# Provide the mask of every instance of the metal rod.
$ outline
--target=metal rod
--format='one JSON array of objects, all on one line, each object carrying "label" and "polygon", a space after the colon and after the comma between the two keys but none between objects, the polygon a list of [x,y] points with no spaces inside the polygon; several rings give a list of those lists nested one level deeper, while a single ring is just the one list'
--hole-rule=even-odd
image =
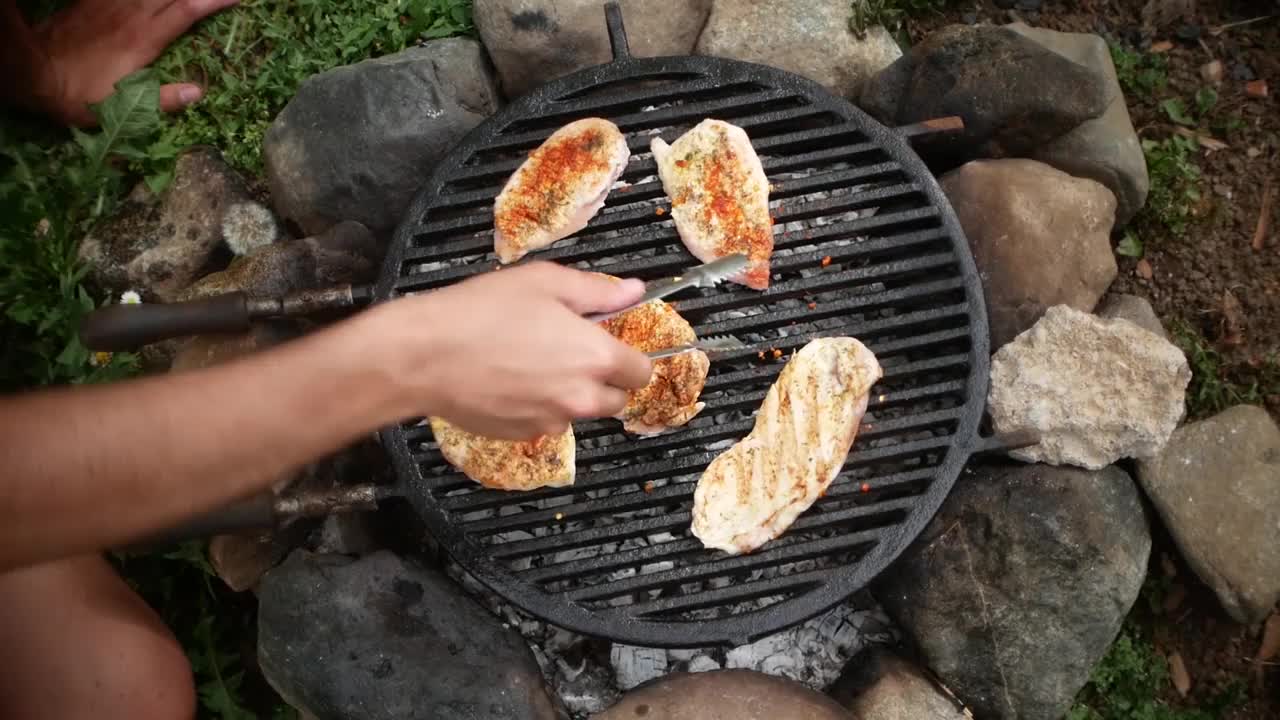
[{"label": "metal rod", "polygon": [[630,57],[630,53],[621,8],[617,2],[608,2],[605,6],[606,25],[608,33],[613,57],[615,61]]}]

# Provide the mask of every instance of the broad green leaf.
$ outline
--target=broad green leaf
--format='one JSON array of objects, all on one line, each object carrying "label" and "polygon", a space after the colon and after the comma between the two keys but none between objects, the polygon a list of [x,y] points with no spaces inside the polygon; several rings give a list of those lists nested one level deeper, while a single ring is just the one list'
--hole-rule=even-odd
[{"label": "broad green leaf", "polygon": [[1116,248],[1116,253],[1123,256],[1137,258],[1141,258],[1144,253],[1144,249],[1143,244],[1139,238],[1131,232],[1126,232],[1123,238],[1118,244]]},{"label": "broad green leaf", "polygon": [[1176,123],[1188,126],[1194,126],[1195,122],[1191,117],[1187,115],[1185,108],[1181,100],[1177,98],[1170,98],[1161,102],[1160,106],[1167,116]]}]

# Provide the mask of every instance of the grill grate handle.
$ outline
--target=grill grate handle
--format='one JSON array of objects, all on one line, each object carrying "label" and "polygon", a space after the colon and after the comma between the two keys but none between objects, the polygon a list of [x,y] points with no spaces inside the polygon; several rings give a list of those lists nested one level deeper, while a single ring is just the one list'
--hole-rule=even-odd
[{"label": "grill grate handle", "polygon": [[616,1],[610,1],[605,6],[606,24],[613,57],[615,61],[631,57],[623,20],[622,12],[619,5]]},{"label": "grill grate handle", "polygon": [[249,330],[252,321],[275,317],[303,317],[322,312],[362,306],[370,301],[373,291],[367,286],[342,285],[269,298],[252,298],[240,291],[175,303],[113,305],[98,309],[87,316],[81,328],[81,340],[88,349],[96,351],[129,351],[150,343],[183,336],[214,333],[240,333]]}]

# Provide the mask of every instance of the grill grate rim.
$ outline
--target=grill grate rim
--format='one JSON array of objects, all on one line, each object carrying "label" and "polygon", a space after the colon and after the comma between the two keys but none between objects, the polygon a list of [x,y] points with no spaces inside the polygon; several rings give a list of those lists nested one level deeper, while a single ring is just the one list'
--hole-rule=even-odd
[{"label": "grill grate rim", "polygon": [[[805,619],[863,586],[918,533],[949,489],[973,444],[985,394],[986,317],[967,245],[936,184],[901,139],[807,81],[768,68],[712,58],[624,59],[556,81],[509,107],[479,128],[432,174],[397,233],[375,295],[380,299],[430,290],[494,268],[490,209],[493,198],[525,154],[563,123],[597,112],[620,124],[635,154],[622,178],[630,187],[611,193],[605,208],[578,237],[532,256],[616,274],[654,278],[691,265],[668,217],[653,213],[665,201],[646,147],[653,136],[672,140],[703,116],[718,116],[746,128],[775,186],[775,280],[767,296],[734,287],[692,292],[674,303],[700,334],[746,334],[749,348],[713,365],[703,399],[709,406],[687,429],[654,439],[625,438],[615,420],[579,423],[579,484],[507,497],[475,486],[443,462],[427,428],[410,422],[382,433],[398,475],[436,538],[462,566],[514,604],[550,622],[582,632],[650,646],[739,643]],[[824,497],[778,542],[742,559],[702,550],[687,535],[688,506],[698,473],[722,448],[750,427],[750,415],[783,364],[762,361],[755,353],[775,348],[788,353],[814,336],[853,333],[880,356],[886,371],[845,469]],[[553,562],[557,553],[612,546],[613,556]],[[833,566],[809,570],[807,547]],[[705,579],[723,571],[733,585],[713,588]],[[659,83],[637,93],[625,88],[637,79]]]}]

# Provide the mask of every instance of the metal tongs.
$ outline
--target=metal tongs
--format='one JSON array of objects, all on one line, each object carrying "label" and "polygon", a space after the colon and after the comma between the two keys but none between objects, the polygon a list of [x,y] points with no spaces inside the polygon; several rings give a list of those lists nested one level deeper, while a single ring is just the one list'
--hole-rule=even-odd
[{"label": "metal tongs", "polygon": [[[712,287],[744,271],[748,264],[748,256],[742,253],[736,253],[696,267],[678,276],[662,279],[649,283],[647,291],[634,303],[618,310],[608,313],[589,314],[584,317],[593,322],[603,322],[651,301],[662,299],[682,290],[695,287],[706,288]],[[654,360],[700,350],[713,357],[717,354],[741,349],[746,347],[741,341],[729,334],[699,339],[692,343],[645,353],[649,358]]]},{"label": "metal tongs", "polygon": [[634,303],[615,311],[607,313],[588,314],[584,318],[592,322],[603,322],[648,302],[664,298],[682,290],[695,287],[710,288],[744,271],[748,264],[748,256],[742,253],[736,253],[693,268],[681,275],[650,282],[647,291]]}]

